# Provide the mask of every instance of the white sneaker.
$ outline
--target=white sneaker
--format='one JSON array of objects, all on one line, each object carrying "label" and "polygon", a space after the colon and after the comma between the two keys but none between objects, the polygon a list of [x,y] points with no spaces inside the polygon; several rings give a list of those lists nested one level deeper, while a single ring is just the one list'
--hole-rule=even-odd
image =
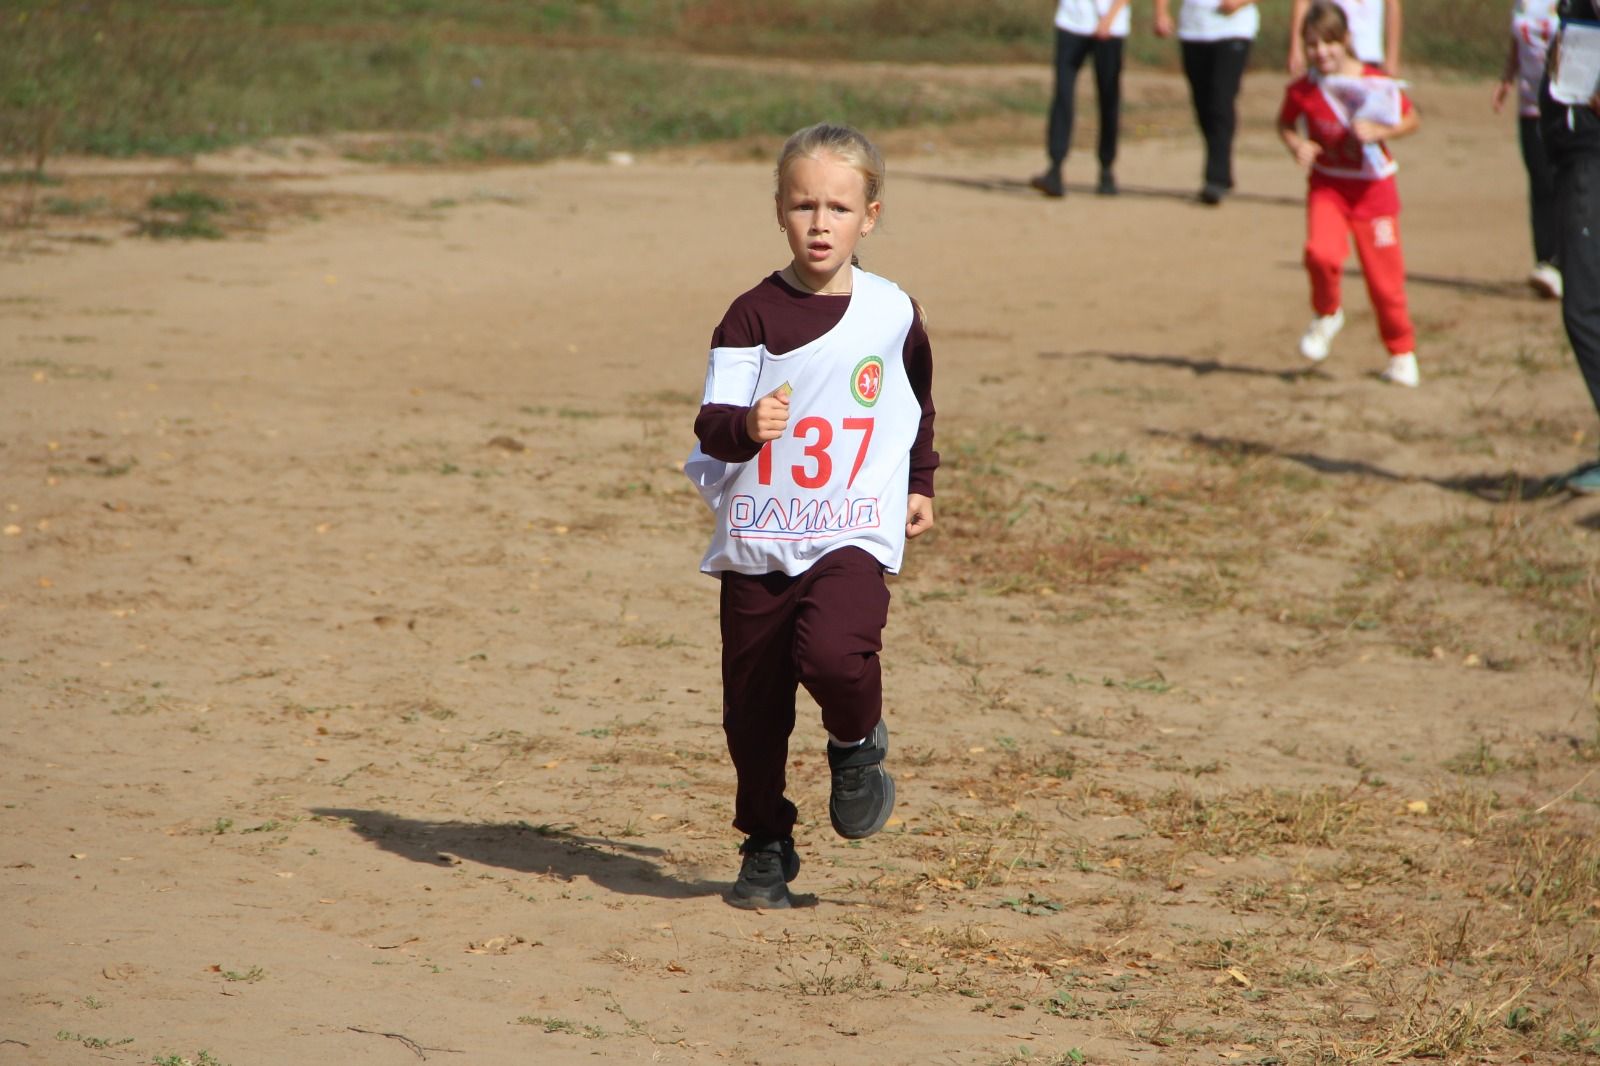
[{"label": "white sneaker", "polygon": [[1342,328],[1345,319],[1341,308],[1330,315],[1314,318],[1299,342],[1299,350],[1302,356],[1315,362],[1320,362],[1328,357],[1332,340]]},{"label": "white sneaker", "polygon": [[1528,277],[1529,284],[1543,297],[1549,299],[1560,299],[1563,294],[1563,279],[1558,267],[1548,262],[1538,262]]},{"label": "white sneaker", "polygon": [[1400,355],[1391,355],[1387,366],[1380,376],[1386,382],[1410,388],[1417,388],[1420,384],[1420,375],[1415,353],[1407,353]]}]

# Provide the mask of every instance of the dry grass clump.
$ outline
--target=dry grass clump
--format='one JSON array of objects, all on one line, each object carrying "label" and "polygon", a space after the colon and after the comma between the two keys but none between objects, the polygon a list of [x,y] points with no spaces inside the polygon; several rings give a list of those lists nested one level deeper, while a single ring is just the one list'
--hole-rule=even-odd
[{"label": "dry grass clump", "polygon": [[[908,988],[955,993],[983,1011],[1036,1010],[1047,1016],[1103,1026],[1149,1047],[1244,1054],[1240,1061],[1339,1066],[1415,1059],[1551,1061],[1600,1053],[1600,1003],[1590,969],[1600,944],[1600,843],[1582,812],[1507,802],[1480,777],[1447,779],[1425,799],[1406,800],[1384,787],[1252,788],[1207,795],[1192,789],[1081,789],[1075,801],[985,818],[940,807],[913,830],[887,838],[900,864],[862,887],[873,904],[870,925],[829,954],[812,949],[788,978],[804,994]],[[1067,817],[1098,797],[1102,813],[1120,809],[1150,831],[1124,842],[1092,844]],[[950,916],[949,923],[912,925],[930,907]],[[1197,905],[1211,913],[1204,926],[1188,924]],[[1026,779],[1032,765],[1019,760],[1006,764]]]},{"label": "dry grass clump", "polygon": [[1351,791],[1327,788],[1305,791],[1262,788],[1210,798],[1186,788],[1175,788],[1149,798],[1141,812],[1152,830],[1165,838],[1211,854],[1236,855],[1271,850],[1288,845],[1329,848],[1337,845],[1371,825],[1371,804]]}]

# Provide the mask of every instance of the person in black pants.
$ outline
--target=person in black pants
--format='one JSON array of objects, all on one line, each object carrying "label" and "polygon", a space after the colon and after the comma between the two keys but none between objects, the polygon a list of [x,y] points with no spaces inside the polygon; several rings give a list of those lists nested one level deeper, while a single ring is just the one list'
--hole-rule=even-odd
[{"label": "person in black pants", "polygon": [[1200,201],[1210,205],[1218,205],[1233,187],[1232,148],[1237,124],[1236,101],[1250,53],[1251,43],[1259,29],[1259,15],[1254,0],[1184,0],[1175,23],[1169,12],[1170,0],[1156,0],[1155,33],[1162,37],[1179,37],[1184,70],[1189,83],[1195,112],[1206,146],[1206,159]]},{"label": "person in black pants", "polygon": [[[1562,311],[1565,329],[1596,411],[1600,414],[1600,93],[1592,97],[1587,105],[1566,105],[1552,96],[1548,72],[1540,87],[1540,132],[1555,175],[1555,195],[1559,258],[1563,281]],[[1579,493],[1600,493],[1600,461],[1591,460],[1562,477],[1564,487]],[[1561,0],[1559,7],[1563,25],[1570,20],[1600,21],[1597,0]],[[1551,68],[1558,62],[1559,44],[1551,50]]]},{"label": "person in black pants", "polygon": [[1124,44],[1129,27],[1128,0],[1058,0],[1055,42],[1055,84],[1047,131],[1048,169],[1030,181],[1033,187],[1048,196],[1064,196],[1063,167],[1069,152],[1074,120],[1075,83],[1084,61],[1092,56],[1099,109],[1098,157],[1100,168],[1096,191],[1100,195],[1117,195],[1114,173],[1120,111],[1120,83]]},{"label": "person in black pants", "polygon": [[1558,25],[1556,0],[1514,0],[1510,41],[1502,76],[1493,96],[1494,111],[1501,112],[1507,99],[1515,92],[1518,106],[1519,141],[1528,179],[1530,216],[1535,262],[1527,280],[1542,297],[1559,300],[1563,292],[1558,259],[1554,173],[1539,130],[1539,90],[1551,42]]}]

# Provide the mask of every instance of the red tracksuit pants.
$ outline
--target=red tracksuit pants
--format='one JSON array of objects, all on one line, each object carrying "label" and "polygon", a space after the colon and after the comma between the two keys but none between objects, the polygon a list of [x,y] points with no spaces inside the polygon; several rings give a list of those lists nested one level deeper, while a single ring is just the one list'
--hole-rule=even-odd
[{"label": "red tracksuit pants", "polygon": [[759,575],[721,574],[721,630],[723,643],[724,731],[737,778],[734,826],[750,836],[778,838],[790,837],[799,812],[785,794],[788,742],[795,724],[797,686],[803,685],[820,706],[824,727],[842,742],[865,738],[878,723],[883,707],[879,656],[890,597],[881,563],[860,548],[846,547],[825,554],[807,571],[793,578],[780,572]]},{"label": "red tracksuit pants", "polygon": [[1352,236],[1384,343],[1391,355],[1407,354],[1415,351],[1415,333],[1407,308],[1404,265],[1397,214],[1361,219],[1354,218],[1347,200],[1334,190],[1312,186],[1307,195],[1307,238],[1303,258],[1311,283],[1311,303],[1317,315],[1330,315],[1341,308],[1341,281]]}]

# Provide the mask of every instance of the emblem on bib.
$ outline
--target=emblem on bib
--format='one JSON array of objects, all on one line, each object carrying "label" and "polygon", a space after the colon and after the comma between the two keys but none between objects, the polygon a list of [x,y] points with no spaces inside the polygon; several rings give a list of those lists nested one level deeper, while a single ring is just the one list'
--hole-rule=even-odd
[{"label": "emblem on bib", "polygon": [[869,356],[858,363],[852,375],[851,388],[854,399],[863,407],[873,407],[878,400],[882,390],[884,371],[883,359],[875,356]]}]

